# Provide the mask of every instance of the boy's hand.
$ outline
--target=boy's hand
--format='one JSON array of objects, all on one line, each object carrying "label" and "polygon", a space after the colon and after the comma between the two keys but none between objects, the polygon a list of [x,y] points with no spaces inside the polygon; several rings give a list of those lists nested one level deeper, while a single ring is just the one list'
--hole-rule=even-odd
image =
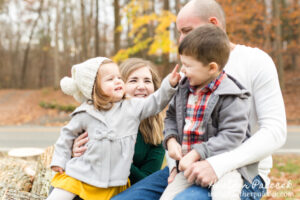
[{"label": "boy's hand", "polygon": [[62,168],[58,166],[52,166],[51,169],[56,172],[59,172],[61,175],[64,171],[63,168]]},{"label": "boy's hand", "polygon": [[182,158],[182,154],[181,145],[177,142],[175,138],[172,138],[168,139],[167,143],[168,153],[171,158],[175,160],[180,160]]},{"label": "boy's hand", "polygon": [[193,163],[199,161],[201,157],[200,156],[198,152],[194,149],[191,151],[182,158],[179,163],[179,169],[180,171],[184,171]]},{"label": "boy's hand", "polygon": [[174,167],[169,175],[168,179],[168,183],[169,185],[172,181],[173,182],[174,179],[177,174],[177,170],[176,167]]},{"label": "boy's hand", "polygon": [[181,78],[180,74],[178,72],[179,66],[178,63],[170,74],[169,77],[169,81],[171,86],[174,87],[177,85]]}]

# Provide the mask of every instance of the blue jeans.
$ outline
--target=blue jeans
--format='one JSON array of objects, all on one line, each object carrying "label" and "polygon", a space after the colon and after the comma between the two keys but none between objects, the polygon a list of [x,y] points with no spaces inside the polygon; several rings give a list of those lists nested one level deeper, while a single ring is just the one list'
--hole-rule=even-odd
[{"label": "blue jeans", "polygon": [[[132,186],[123,192],[115,196],[110,200],[122,200],[126,199],[135,200],[158,200],[167,186],[168,185],[167,181],[169,174],[169,170],[166,166],[164,169],[156,172],[143,179]],[[254,184],[251,185],[249,182],[245,181],[245,187],[242,189],[241,200],[259,200],[267,190],[264,187],[264,181],[259,177],[261,176],[256,176],[253,181]],[[210,188],[203,188],[197,185],[193,185],[180,193],[173,200],[187,200],[185,199],[194,200],[211,200],[211,194]],[[249,187],[246,187],[247,183]]]},{"label": "blue jeans", "polygon": [[[258,175],[253,180],[251,185],[248,181],[244,180],[244,186],[242,189],[241,196],[241,200],[260,200],[265,193],[266,193],[265,184],[262,178]],[[187,199],[192,200],[211,200],[211,190],[208,188],[203,188],[199,186],[195,185],[193,185],[177,195],[174,199],[175,200],[183,200]]]},{"label": "blue jeans", "polygon": [[244,181],[244,186],[241,193],[241,200],[260,200],[262,197],[266,192],[264,180],[258,175],[253,179],[252,183],[251,185],[248,181]]},{"label": "blue jeans", "polygon": [[210,193],[211,195],[211,189],[209,188],[204,188],[200,186],[196,185],[193,185],[191,186],[180,193],[173,199],[176,200],[187,200],[185,199],[192,200],[210,200],[212,199]]},{"label": "blue jeans", "polygon": [[[126,199],[135,200],[159,200],[161,196],[168,184],[169,168],[165,167],[164,169],[156,172],[143,179],[121,193],[110,199],[113,200],[122,200]],[[188,200],[196,199],[207,200],[211,200],[210,195],[210,189],[206,188],[198,187],[200,186],[193,185],[177,195],[175,198],[177,200],[191,198],[193,198]]]},{"label": "blue jeans", "polygon": [[135,200],[159,200],[160,197],[167,186],[168,185],[169,169],[170,168],[166,167],[165,168],[154,173],[150,175],[136,183],[126,190],[110,199],[113,200],[122,200],[126,199]]}]

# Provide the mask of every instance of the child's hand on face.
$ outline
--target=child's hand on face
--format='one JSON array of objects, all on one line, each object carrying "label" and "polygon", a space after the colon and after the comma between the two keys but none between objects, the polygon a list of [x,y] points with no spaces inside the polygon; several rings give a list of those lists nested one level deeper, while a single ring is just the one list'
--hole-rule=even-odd
[{"label": "child's hand on face", "polygon": [[177,64],[173,70],[170,74],[169,77],[169,81],[172,87],[175,87],[177,85],[181,78],[180,74],[178,72],[179,65]]},{"label": "child's hand on face", "polygon": [[56,172],[59,172],[61,175],[64,171],[63,168],[62,168],[58,166],[52,166],[51,169]]},{"label": "child's hand on face", "polygon": [[187,168],[188,167],[193,163],[199,161],[201,157],[200,156],[198,152],[194,149],[191,151],[182,158],[179,163],[179,170],[181,171],[185,171]]},{"label": "child's hand on face", "polygon": [[177,142],[175,138],[170,138],[167,142],[168,153],[171,158],[175,160],[180,160],[182,158],[182,154],[181,145]]}]

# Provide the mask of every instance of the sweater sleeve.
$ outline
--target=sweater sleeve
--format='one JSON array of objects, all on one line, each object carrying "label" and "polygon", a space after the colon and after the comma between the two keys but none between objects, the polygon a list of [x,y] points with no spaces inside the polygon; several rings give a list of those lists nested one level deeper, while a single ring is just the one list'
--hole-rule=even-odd
[{"label": "sweater sleeve", "polygon": [[252,81],[252,93],[255,109],[257,117],[259,128],[254,135],[235,149],[231,151],[208,158],[207,160],[213,168],[218,178],[222,177],[225,173],[243,166],[259,161],[273,153],[285,143],[286,139],[286,118],[283,100],[279,84],[276,68],[271,58],[266,53],[262,52],[256,55],[252,60],[251,66],[252,66],[256,69],[256,73],[251,77]]},{"label": "sweater sleeve", "polygon": [[56,143],[55,142],[55,147],[50,167],[54,166],[58,166],[64,169],[65,169],[66,163],[71,159],[72,151],[72,147],[74,139],[83,131],[82,125],[82,121],[81,119],[83,114],[79,113],[74,116],[67,125],[62,128],[61,131],[60,135]]},{"label": "sweater sleeve", "polygon": [[[241,98],[237,96],[225,96],[219,98],[223,98],[222,103],[218,112],[218,126],[217,135],[209,138],[208,141],[193,145],[192,148],[196,150],[200,155],[202,160],[212,156],[231,150],[235,148],[241,144],[246,137],[249,121],[249,105],[248,98]],[[210,130],[207,130],[206,134],[210,135]]]},{"label": "sweater sleeve", "polygon": [[177,87],[173,88],[170,83],[168,77],[165,77],[163,81],[160,88],[152,94],[145,98],[132,98],[130,102],[133,109],[133,113],[137,113],[138,115],[139,120],[142,120],[154,115],[155,115],[161,111],[167,106],[174,94],[177,90]]},{"label": "sweater sleeve", "polygon": [[151,145],[151,147],[150,147],[145,160],[144,160],[142,165],[138,166],[133,163],[131,166],[130,173],[130,177],[131,184],[133,184],[137,182],[151,174],[161,169],[162,163],[164,158],[164,154],[165,152],[163,147],[161,143],[160,145],[156,146]]}]

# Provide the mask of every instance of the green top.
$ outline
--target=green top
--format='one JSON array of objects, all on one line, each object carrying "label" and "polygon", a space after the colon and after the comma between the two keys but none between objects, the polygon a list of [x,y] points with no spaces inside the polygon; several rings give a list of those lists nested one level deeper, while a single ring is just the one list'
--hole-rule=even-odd
[{"label": "green top", "polygon": [[150,144],[146,144],[143,139],[143,137],[139,129],[136,142],[135,147],[133,162],[131,166],[129,179],[130,177],[131,184],[133,184],[144,178],[149,175],[161,169],[161,166],[163,162],[165,151],[162,145],[163,144],[160,144],[156,146]]}]

